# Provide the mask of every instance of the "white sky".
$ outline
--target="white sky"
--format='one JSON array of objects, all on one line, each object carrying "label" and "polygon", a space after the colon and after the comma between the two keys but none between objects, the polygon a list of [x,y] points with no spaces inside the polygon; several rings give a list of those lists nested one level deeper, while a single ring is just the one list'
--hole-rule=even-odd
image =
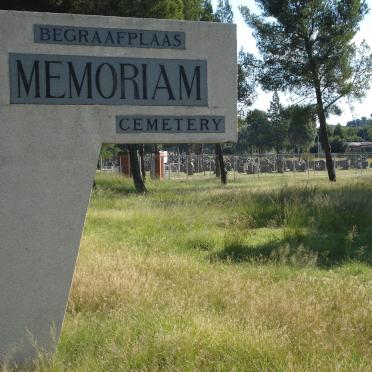
[{"label": "white sky", "polygon": [[[250,28],[246,24],[238,9],[238,5],[244,5],[249,7],[252,12],[259,13],[259,11],[254,0],[230,0],[230,4],[232,5],[234,14],[234,21],[237,25],[237,34],[238,52],[242,46],[246,52],[258,53],[256,46],[255,40],[252,35]],[[372,88],[368,92],[368,93],[361,103],[356,102],[356,101],[351,104],[344,101],[340,105],[342,112],[341,116],[330,116],[328,120],[328,124],[335,124],[339,123],[346,126],[347,121],[365,116],[369,119],[372,112]],[[372,49],[372,0],[367,0],[370,11],[360,25],[360,30],[355,39],[356,44],[359,44],[364,38]],[[273,94],[260,92],[256,101],[253,107],[264,110],[268,109]],[[283,96],[281,96],[281,102],[285,104],[291,103]],[[218,0],[211,0],[215,11]]]}]

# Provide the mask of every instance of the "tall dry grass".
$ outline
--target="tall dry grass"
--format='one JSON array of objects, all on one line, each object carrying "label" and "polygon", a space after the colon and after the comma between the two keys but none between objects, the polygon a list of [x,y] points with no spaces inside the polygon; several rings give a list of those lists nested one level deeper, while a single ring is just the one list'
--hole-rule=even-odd
[{"label": "tall dry grass", "polygon": [[372,320],[371,219],[372,203],[370,178],[360,181],[350,180],[331,185],[325,182],[287,179],[240,183],[221,188],[217,181],[181,181],[149,184],[150,193],[146,196],[132,194],[132,185],[119,178],[102,176],[97,179],[97,188],[92,197],[60,342],[54,360],[40,357],[32,366],[33,370],[48,371],[205,371],[372,371]]}]

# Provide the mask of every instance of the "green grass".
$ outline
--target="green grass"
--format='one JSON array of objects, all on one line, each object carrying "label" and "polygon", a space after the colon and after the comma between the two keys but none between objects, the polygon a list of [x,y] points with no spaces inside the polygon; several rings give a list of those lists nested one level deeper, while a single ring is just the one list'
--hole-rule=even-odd
[{"label": "green grass", "polygon": [[43,371],[118,371],[122,370],[167,371],[366,371],[372,369],[372,179],[368,176],[358,179],[348,178],[331,185],[324,179],[308,180],[306,176],[245,178],[223,187],[215,180],[207,179],[148,182],[149,195],[135,195],[131,182],[120,177],[97,175],[97,187],[92,196],[83,235],[78,262],[58,350],[53,360],[40,356],[31,369]]}]

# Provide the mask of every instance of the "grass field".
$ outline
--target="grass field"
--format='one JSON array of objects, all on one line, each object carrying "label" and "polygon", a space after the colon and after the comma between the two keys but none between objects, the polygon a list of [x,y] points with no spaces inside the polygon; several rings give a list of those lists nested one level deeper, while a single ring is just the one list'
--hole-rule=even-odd
[{"label": "grass field", "polygon": [[116,176],[98,175],[96,189],[92,194],[68,308],[57,353],[51,361],[42,355],[33,365],[34,370],[69,371],[125,371],[129,370],[168,371],[370,371],[372,365],[372,177],[349,178],[330,185],[325,178],[308,181],[307,176],[248,178],[223,187],[215,180],[185,180],[158,182],[148,181],[149,195],[135,195],[131,182]]}]

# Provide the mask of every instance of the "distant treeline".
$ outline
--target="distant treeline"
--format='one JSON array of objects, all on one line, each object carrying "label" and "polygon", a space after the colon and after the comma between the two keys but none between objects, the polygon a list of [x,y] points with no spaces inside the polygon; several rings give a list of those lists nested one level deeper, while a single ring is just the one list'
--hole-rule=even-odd
[{"label": "distant treeline", "polygon": [[[295,118],[284,119],[280,125],[275,126],[269,114],[263,111],[255,110],[248,114],[246,118],[239,120],[239,136],[237,144],[233,146],[232,150],[236,153],[253,152],[258,152],[262,153],[275,150],[279,153],[284,152],[310,152],[315,153],[318,151],[319,131],[314,122],[307,120],[303,120],[301,117]],[[347,147],[347,142],[361,142],[372,141],[372,119],[362,118],[347,122],[346,126],[339,124],[326,126],[332,153],[341,153],[345,151]]]},{"label": "distant treeline", "polygon": [[351,121],[348,121],[346,125],[348,127],[365,127],[367,126],[372,127],[372,113],[371,115],[371,119],[367,119],[364,115],[363,117],[359,119],[355,119]]}]

